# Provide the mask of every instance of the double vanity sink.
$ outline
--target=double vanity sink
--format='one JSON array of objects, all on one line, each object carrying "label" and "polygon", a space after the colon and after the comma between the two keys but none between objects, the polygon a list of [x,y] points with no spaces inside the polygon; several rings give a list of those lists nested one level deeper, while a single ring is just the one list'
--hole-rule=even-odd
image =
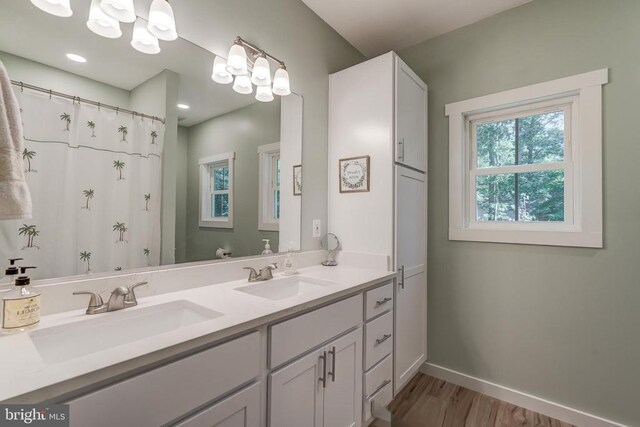
[{"label": "double vanity sink", "polygon": [[[104,351],[113,347],[124,345],[221,317],[225,314],[187,300],[178,300],[151,306],[102,314],[93,318],[35,330],[28,334],[44,363],[57,363]],[[301,276],[286,276],[242,286],[233,287],[231,290],[273,301],[277,301],[308,294],[312,294],[324,291],[336,282]]]}]

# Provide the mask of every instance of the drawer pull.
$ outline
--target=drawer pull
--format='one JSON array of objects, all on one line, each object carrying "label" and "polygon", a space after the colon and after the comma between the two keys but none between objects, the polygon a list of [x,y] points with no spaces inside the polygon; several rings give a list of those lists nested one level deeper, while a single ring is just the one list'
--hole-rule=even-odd
[{"label": "drawer pull", "polygon": [[381,300],[376,301],[375,306],[376,308],[387,303],[388,302],[392,300],[392,298],[391,297],[387,297]]},{"label": "drawer pull", "polygon": [[322,361],[323,366],[322,371],[322,377],[318,380],[323,383],[323,388],[327,388],[327,383],[326,379],[327,375],[327,360],[326,351],[323,351],[323,354],[319,357]]},{"label": "drawer pull", "polygon": [[391,380],[385,380],[376,390],[369,395],[369,398],[377,393],[389,384],[391,383]]},{"label": "drawer pull", "polygon": [[386,334],[381,338],[376,339],[376,345],[378,345],[384,342],[390,338],[391,338],[392,335],[390,334]]}]

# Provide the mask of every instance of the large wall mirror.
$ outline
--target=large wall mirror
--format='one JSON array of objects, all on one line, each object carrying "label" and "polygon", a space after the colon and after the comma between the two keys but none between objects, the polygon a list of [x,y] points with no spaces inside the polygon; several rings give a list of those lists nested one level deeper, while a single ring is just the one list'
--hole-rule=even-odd
[{"label": "large wall mirror", "polygon": [[[237,94],[230,84],[219,84],[210,79],[215,55],[184,38],[160,43],[161,53],[144,55],[131,47],[134,24],[121,24],[122,37],[111,39],[96,35],[86,27],[92,1],[73,1],[74,15],[65,19],[49,15],[25,0],[4,3],[0,17],[0,57],[12,80],[21,109],[25,141],[22,161],[33,200],[33,219],[0,221],[0,259],[24,258],[23,264],[38,266],[31,277],[39,279],[130,270],[170,264],[259,255],[265,251],[280,252],[300,249],[300,221],[302,190],[302,96],[296,93],[260,103],[253,94]],[[65,55],[72,53],[84,57],[87,62],[74,62]],[[150,1],[135,1],[138,10],[148,10]]]}]

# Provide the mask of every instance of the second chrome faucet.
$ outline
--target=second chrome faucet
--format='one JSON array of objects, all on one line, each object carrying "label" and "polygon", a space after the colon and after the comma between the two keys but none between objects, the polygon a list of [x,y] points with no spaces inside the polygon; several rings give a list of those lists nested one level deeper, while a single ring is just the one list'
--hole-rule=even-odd
[{"label": "second chrome faucet", "polygon": [[135,293],[135,289],[139,286],[145,285],[149,282],[142,282],[136,283],[128,287],[122,286],[116,287],[112,292],[107,303],[104,303],[102,298],[99,294],[89,291],[79,291],[73,292],[73,295],[90,295],[89,305],[85,313],[90,315],[95,314],[119,310],[135,306],[138,304]]},{"label": "second chrome faucet", "polygon": [[259,273],[253,267],[245,267],[243,268],[250,271],[248,282],[253,282],[264,281],[272,279],[273,277],[272,271],[278,268],[276,263],[271,263],[260,269]]}]

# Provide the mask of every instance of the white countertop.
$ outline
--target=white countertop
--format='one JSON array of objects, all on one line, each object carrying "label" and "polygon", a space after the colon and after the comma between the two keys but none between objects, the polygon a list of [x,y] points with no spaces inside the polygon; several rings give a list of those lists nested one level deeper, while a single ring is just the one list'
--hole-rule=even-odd
[{"label": "white countertop", "polygon": [[[44,362],[27,332],[15,335],[0,336],[0,400],[15,403],[33,403],[77,392],[93,385],[129,375],[169,358],[243,332],[358,291],[376,282],[394,277],[394,273],[387,271],[385,266],[378,269],[367,269],[340,265],[336,267],[315,266],[299,269],[301,276],[329,281],[336,283],[308,293],[280,300],[270,300],[234,290],[240,286],[248,284],[246,279],[139,298],[138,306],[119,311],[89,316],[82,309],[43,316],[37,330],[74,322],[81,322],[104,316],[113,316],[173,301],[185,300],[224,314],[223,316],[133,342],[53,364]],[[276,280],[282,273],[273,275]]]}]

